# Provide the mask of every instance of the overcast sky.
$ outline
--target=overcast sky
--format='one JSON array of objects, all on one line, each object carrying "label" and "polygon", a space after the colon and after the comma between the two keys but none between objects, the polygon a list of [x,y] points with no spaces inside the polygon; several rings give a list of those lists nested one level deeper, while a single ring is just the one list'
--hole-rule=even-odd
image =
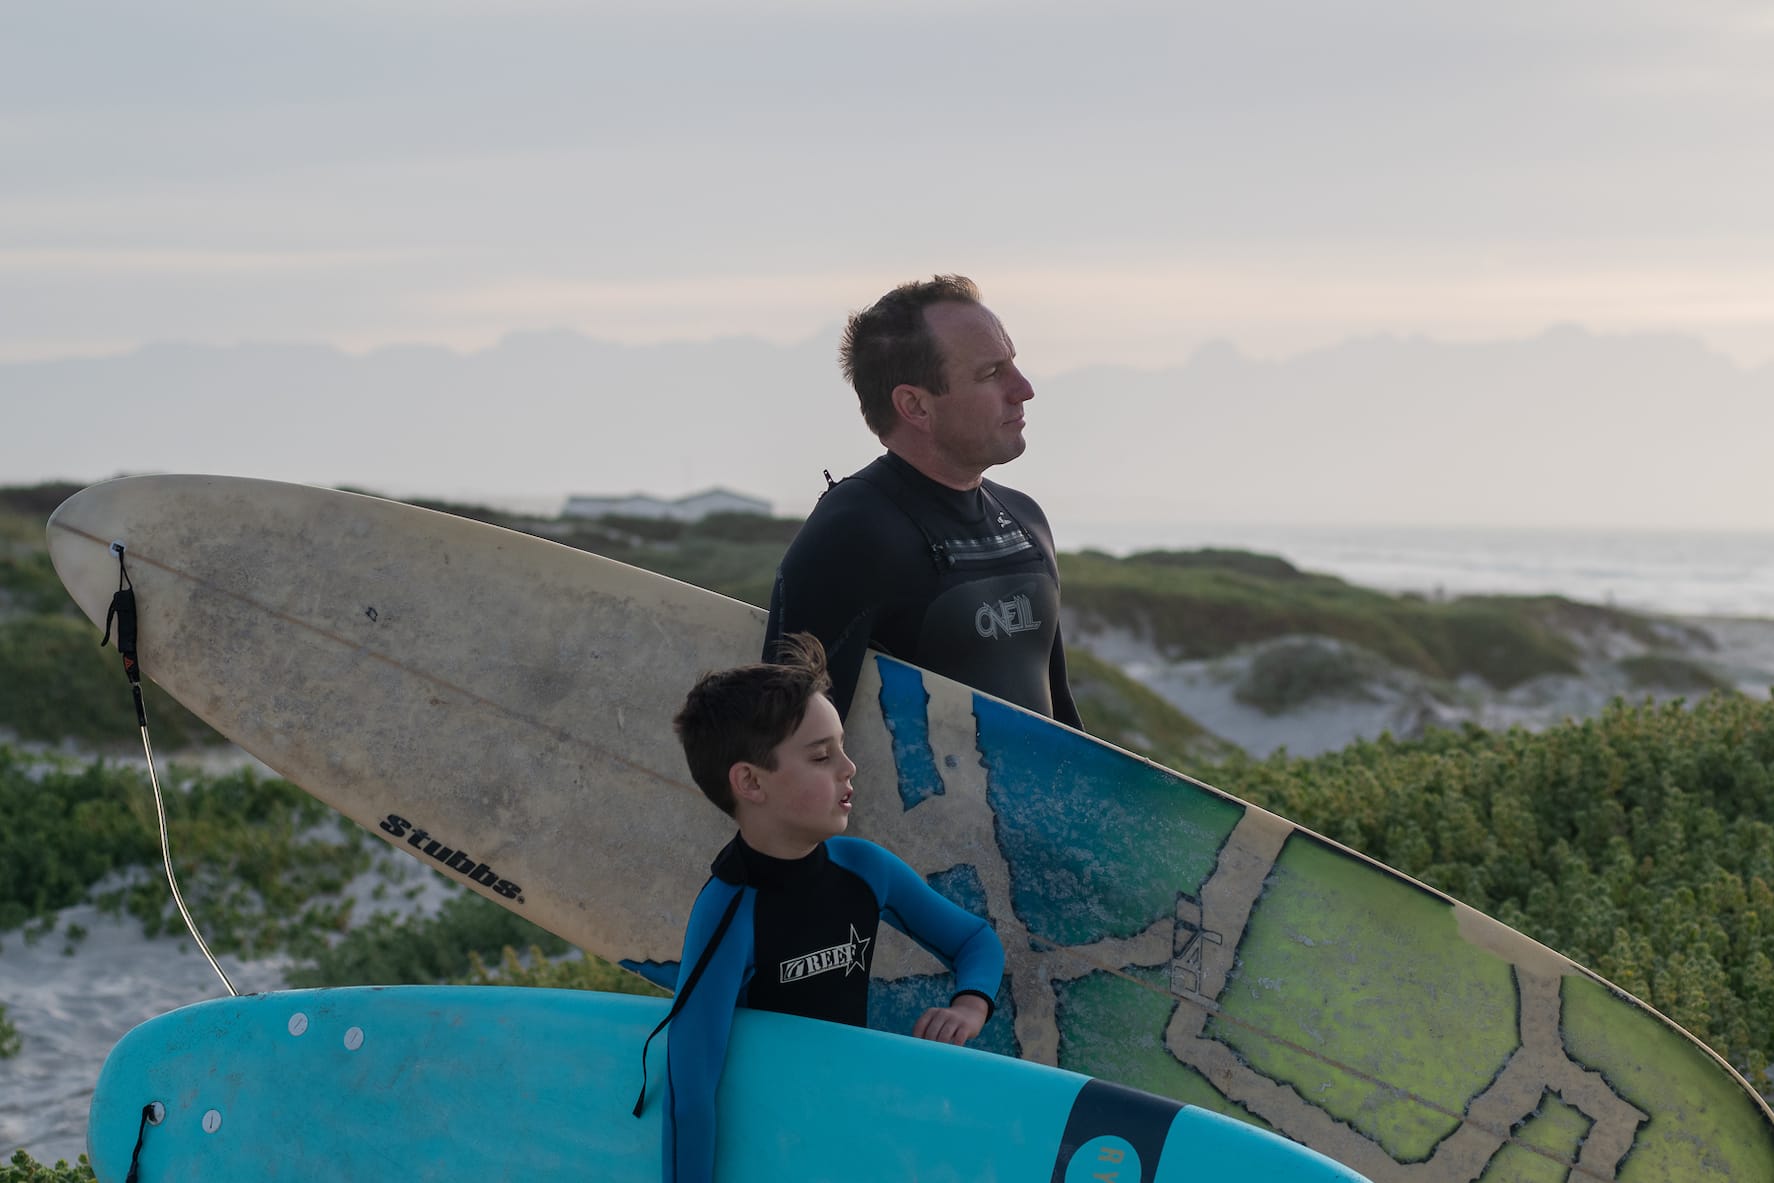
[{"label": "overcast sky", "polygon": [[563,328],[624,345],[751,335],[779,345],[833,340],[843,315],[904,278],[954,269],[978,279],[1037,378],[1096,364],[1177,366],[1214,339],[1267,359],[1380,333],[1457,342],[1526,338],[1563,323],[1602,333],[1684,333],[1746,367],[1774,357],[1774,10],[1757,0],[1513,0],[1448,5],[1417,0],[1164,0],[1060,4],[980,0],[301,0],[20,3],[0,16],[0,363],[118,353],[152,342],[332,344],[355,352],[405,342],[481,351],[514,332]]}]

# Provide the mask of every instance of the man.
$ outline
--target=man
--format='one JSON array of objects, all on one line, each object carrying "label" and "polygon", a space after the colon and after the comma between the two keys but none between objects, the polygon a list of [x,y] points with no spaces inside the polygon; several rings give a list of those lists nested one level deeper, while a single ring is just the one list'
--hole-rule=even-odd
[{"label": "man", "polygon": [[981,304],[975,284],[960,275],[901,285],[849,320],[839,354],[844,372],[857,392],[865,421],[887,449],[885,455],[827,491],[784,556],[773,588],[764,657],[774,660],[782,637],[807,631],[828,649],[833,704],[846,715],[867,647],[880,650],[1076,727],[1081,723],[1069,687],[1060,632],[1058,568],[1049,524],[1032,498],[983,478],[985,471],[1023,453],[1024,407],[1034,392],[1015,364],[1015,349],[999,320]]}]

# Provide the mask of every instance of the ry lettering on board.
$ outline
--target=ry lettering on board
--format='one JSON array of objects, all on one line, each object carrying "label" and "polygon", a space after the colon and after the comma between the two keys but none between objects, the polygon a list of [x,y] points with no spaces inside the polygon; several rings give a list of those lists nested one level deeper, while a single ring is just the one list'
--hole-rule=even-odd
[{"label": "ry lettering on board", "polygon": [[1053,1183],[1120,1183],[1124,1180],[1139,1181],[1146,1175],[1141,1157],[1134,1145],[1119,1135],[1103,1133],[1076,1147],[1062,1175],[1056,1173]]}]

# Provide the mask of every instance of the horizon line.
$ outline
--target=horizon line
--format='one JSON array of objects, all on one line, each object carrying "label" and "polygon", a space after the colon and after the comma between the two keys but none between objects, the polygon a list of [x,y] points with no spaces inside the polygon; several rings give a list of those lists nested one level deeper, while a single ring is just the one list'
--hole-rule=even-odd
[{"label": "horizon line", "polygon": [[[82,349],[61,341],[47,347],[50,351],[0,344],[0,369],[73,363],[121,361],[162,350],[219,354],[264,351],[326,352],[355,361],[404,352],[433,352],[464,360],[491,355],[524,340],[568,338],[591,345],[635,352],[752,344],[788,353],[830,341],[834,350],[841,331],[836,321],[814,333],[792,338],[776,338],[753,332],[624,340],[565,325],[507,330],[492,339],[473,343],[416,337],[385,339],[360,343],[326,339],[269,338],[203,341],[183,337],[101,343]],[[1596,341],[1669,340],[1693,345],[1745,373],[1774,368],[1774,355],[1749,361],[1700,333],[1675,328],[1603,329],[1576,320],[1554,320],[1524,332],[1438,332],[1419,329],[1366,330],[1343,334],[1326,343],[1260,350],[1222,334],[1206,337],[1188,348],[1182,361],[1156,365],[1102,359],[1084,361],[1047,370],[1030,367],[1037,376],[1049,379],[1102,368],[1155,375],[1185,368],[1205,357],[1230,353],[1239,360],[1260,365],[1282,365],[1356,345],[1387,343],[1461,349],[1526,344],[1569,335]]]}]

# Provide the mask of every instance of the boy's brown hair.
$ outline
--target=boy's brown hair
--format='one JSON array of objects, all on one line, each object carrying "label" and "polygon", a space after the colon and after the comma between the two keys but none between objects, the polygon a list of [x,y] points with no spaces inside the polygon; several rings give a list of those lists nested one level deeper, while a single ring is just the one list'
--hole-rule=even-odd
[{"label": "boy's brown hair", "polygon": [[781,639],[776,663],[757,663],[704,674],[689,692],[673,723],[693,779],[708,799],[730,816],[736,811],[728,773],[734,764],[743,762],[774,770],[776,748],[802,724],[812,696],[830,691],[823,645],[809,634],[799,633]]}]

